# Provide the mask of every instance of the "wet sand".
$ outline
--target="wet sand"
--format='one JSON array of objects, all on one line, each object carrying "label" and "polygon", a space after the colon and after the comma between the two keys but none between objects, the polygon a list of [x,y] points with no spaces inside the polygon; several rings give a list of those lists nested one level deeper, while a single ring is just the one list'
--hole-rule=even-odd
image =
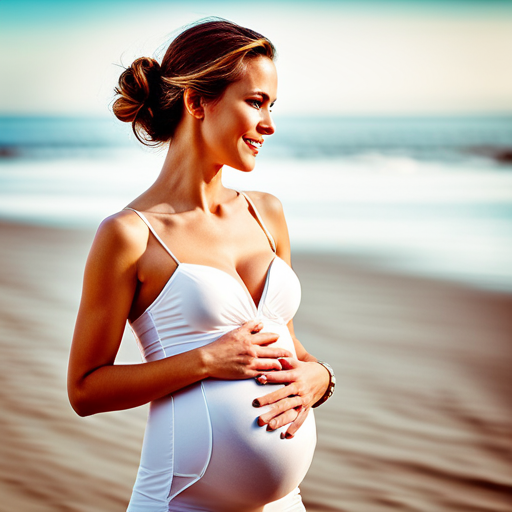
[{"label": "wet sand", "polygon": [[[331,363],[338,375],[338,387],[332,399],[316,411],[319,441],[313,465],[301,488],[308,512],[453,511],[512,511],[512,295],[481,291],[458,285],[379,271],[350,258],[324,254],[294,254],[294,267],[302,281],[303,301],[296,319],[296,333],[312,354]],[[41,512],[125,511],[136,474],[147,412],[146,407],[80,419],[70,408],[66,393],[66,364],[79,299],[83,267],[93,235],[92,231],[55,229],[0,223],[0,497],[0,511]],[[125,335],[119,357],[119,362],[138,362],[141,358],[130,334]]]}]

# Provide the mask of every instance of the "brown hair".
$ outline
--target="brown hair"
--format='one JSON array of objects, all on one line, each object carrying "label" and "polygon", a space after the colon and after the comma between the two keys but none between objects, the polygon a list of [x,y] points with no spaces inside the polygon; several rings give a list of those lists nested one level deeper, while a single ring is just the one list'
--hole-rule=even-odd
[{"label": "brown hair", "polygon": [[114,90],[118,96],[113,105],[113,111],[117,118],[125,122],[131,122],[134,133],[138,140],[146,145],[158,145],[168,141],[172,136],[181,119],[183,110],[183,91],[188,88],[193,89],[205,99],[213,101],[221,97],[227,86],[240,79],[245,69],[245,60],[262,55],[274,60],[275,48],[269,40],[256,32],[226,20],[216,19],[199,22],[188,28],[176,37],[169,46],[160,65],[155,59],[146,57],[138,58],[121,74],[118,85]]}]

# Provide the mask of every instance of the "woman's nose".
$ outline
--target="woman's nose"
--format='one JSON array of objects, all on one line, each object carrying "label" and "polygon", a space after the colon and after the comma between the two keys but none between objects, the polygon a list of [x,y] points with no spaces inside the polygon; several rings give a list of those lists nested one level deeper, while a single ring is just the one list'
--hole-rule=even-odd
[{"label": "woman's nose", "polygon": [[260,122],[258,127],[260,132],[265,135],[272,135],[275,131],[275,125],[270,114],[270,112],[266,112],[261,121]]}]

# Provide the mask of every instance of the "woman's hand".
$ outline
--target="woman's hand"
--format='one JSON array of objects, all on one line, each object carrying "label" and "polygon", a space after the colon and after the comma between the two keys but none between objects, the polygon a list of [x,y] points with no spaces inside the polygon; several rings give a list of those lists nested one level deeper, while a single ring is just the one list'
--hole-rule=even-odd
[{"label": "woman's hand", "polygon": [[206,370],[207,376],[222,379],[244,379],[256,377],[269,370],[281,370],[282,366],[278,358],[287,358],[293,355],[286,349],[267,346],[277,341],[279,335],[274,333],[260,332],[264,324],[258,320],[252,320],[245,323],[240,327],[227,333],[215,341],[201,348],[203,360]]},{"label": "woman's hand", "polygon": [[258,417],[258,424],[262,426],[267,425],[267,429],[274,430],[285,425],[290,424],[286,432],[282,437],[287,439],[292,438],[304,422],[310,409],[324,394],[330,382],[330,375],[323,366],[315,362],[304,362],[292,357],[278,359],[282,366],[282,371],[266,372],[256,379],[262,384],[271,383],[285,383],[284,387],[256,399],[252,404],[256,407],[273,405],[270,411]]}]

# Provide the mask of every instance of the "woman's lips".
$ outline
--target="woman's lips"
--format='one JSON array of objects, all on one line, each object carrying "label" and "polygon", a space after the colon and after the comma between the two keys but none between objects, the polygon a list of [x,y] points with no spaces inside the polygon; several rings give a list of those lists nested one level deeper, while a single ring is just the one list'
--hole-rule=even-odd
[{"label": "woman's lips", "polygon": [[262,141],[260,142],[253,139],[245,138],[243,139],[247,146],[256,154],[258,154],[259,150],[261,147],[263,143]]}]

